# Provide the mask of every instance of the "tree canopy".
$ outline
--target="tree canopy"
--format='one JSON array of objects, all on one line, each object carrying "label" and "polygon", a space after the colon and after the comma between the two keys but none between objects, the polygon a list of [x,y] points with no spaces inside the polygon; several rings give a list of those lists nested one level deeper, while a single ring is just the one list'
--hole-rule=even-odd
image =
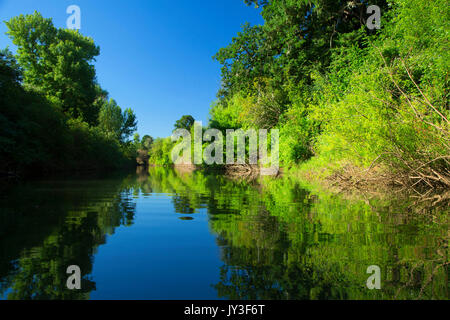
[{"label": "tree canopy", "polygon": [[22,15],[13,18],[6,22],[8,29],[7,33],[18,48],[17,53],[17,59],[24,71],[24,83],[44,93],[50,100],[58,105],[66,113],[74,118],[80,117],[91,125],[96,123],[98,111],[94,107],[93,103],[97,97],[95,68],[93,63],[100,52],[99,47],[95,45],[92,39],[81,35],[78,31],[72,30],[55,28],[51,19],[43,18],[40,13],[36,12],[32,15]]},{"label": "tree canopy", "polygon": [[189,131],[193,125],[195,121],[195,119],[190,115],[184,115],[178,120],[177,120],[174,126],[175,129],[173,130],[180,129],[185,129]]},{"label": "tree canopy", "polygon": [[[448,23],[450,12],[445,1],[405,0],[346,1],[326,0],[244,0],[247,4],[259,7],[264,21],[263,25],[252,26],[247,23],[225,48],[220,49],[214,57],[222,66],[222,85],[217,95],[218,100],[212,105],[210,127],[220,128],[278,128],[280,132],[280,160],[286,167],[313,158],[313,167],[334,165],[334,170],[339,170],[342,163],[372,167],[375,160],[390,171],[411,177],[413,183],[435,183],[448,186],[450,180],[449,145],[449,105],[448,96],[449,51]],[[377,5],[382,13],[380,30],[368,28],[366,23],[370,15],[367,11],[369,5]]]},{"label": "tree canopy", "polygon": [[97,81],[94,60],[100,53],[100,49],[91,38],[84,36],[77,31],[56,28],[50,19],[44,18],[39,12],[32,14],[15,17],[6,22],[7,33],[17,47],[16,56],[6,49],[0,51],[0,102],[2,106],[0,110],[0,160],[4,165],[0,174],[15,172],[29,174],[47,171],[96,169],[120,167],[135,160],[136,149],[128,140],[138,126],[136,116],[130,108],[122,110],[113,99],[109,99],[108,94]]}]

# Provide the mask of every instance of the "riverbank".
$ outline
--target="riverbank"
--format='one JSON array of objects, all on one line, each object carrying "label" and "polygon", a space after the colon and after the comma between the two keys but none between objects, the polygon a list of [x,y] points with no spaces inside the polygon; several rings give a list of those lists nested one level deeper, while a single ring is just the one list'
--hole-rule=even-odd
[{"label": "riverbank", "polygon": [[[374,165],[367,168],[359,167],[348,162],[332,163],[324,164],[313,158],[309,161],[301,164],[280,168],[269,176],[278,178],[285,177],[299,181],[314,189],[333,194],[340,194],[347,198],[357,199],[382,198],[397,196],[414,198],[429,207],[436,206],[448,206],[450,201],[450,190],[440,185],[416,184],[406,175],[392,173],[386,168],[379,165]],[[261,169],[258,165],[240,164],[213,166],[199,165],[173,165],[174,169],[181,173],[190,173],[198,170],[219,173],[231,179],[251,181],[258,180],[261,176]],[[149,167],[154,167],[159,165],[149,164]]]},{"label": "riverbank", "polygon": [[406,174],[391,172],[388,168],[378,165],[371,166],[367,168],[359,167],[348,162],[344,162],[325,165],[318,165],[314,160],[302,164],[290,167],[285,170],[287,174],[299,180],[308,182],[330,192],[342,194],[348,198],[370,198],[374,197],[381,198],[389,197],[399,195],[415,198],[420,202],[427,203],[431,206],[448,206],[450,199],[450,190],[443,184],[438,184],[416,183]]},{"label": "riverbank", "polygon": [[45,179],[61,179],[84,178],[90,178],[103,177],[107,175],[111,175],[113,173],[119,173],[128,172],[131,170],[135,170],[137,166],[131,161],[127,161],[127,162],[115,167],[103,167],[97,166],[89,168],[74,168],[70,167],[62,168],[63,167],[55,168],[50,168],[38,170],[16,171],[18,172],[10,171],[4,171],[0,172],[0,191],[9,185],[24,182]]}]

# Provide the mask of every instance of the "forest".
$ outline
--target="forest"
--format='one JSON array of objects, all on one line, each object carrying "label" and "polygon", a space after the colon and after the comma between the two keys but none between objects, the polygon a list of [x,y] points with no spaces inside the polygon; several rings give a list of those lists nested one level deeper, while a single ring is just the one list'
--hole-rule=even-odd
[{"label": "forest", "polygon": [[[260,10],[265,22],[261,25],[245,24],[228,46],[220,49],[213,58],[221,64],[221,87],[217,94],[217,99],[211,106],[209,127],[220,129],[269,129],[276,128],[280,130],[280,161],[282,166],[309,176],[324,178],[332,176],[342,177],[341,181],[361,180],[369,176],[403,185],[449,188],[450,184],[449,87],[449,7],[447,1],[406,0],[372,1],[369,5],[377,5],[381,10],[381,28],[371,30],[366,26],[368,2],[364,1],[298,0],[244,0],[249,5],[254,5]],[[168,138],[156,140],[150,154],[150,163],[169,164],[173,142]]]},{"label": "forest", "polygon": [[[370,3],[379,7],[381,12],[380,29],[367,28],[369,2],[362,1],[300,0],[244,0],[245,4],[255,6],[265,20],[262,25],[243,24],[241,31],[212,58],[221,64],[221,86],[210,108],[210,120],[207,127],[218,129],[225,133],[225,129],[278,129],[280,133],[280,164],[287,170],[293,170],[307,177],[339,177],[340,181],[356,184],[364,179],[385,180],[401,185],[449,188],[450,184],[449,87],[449,11],[447,1],[405,0],[377,0]],[[116,168],[134,164],[137,154],[148,153],[150,165],[170,165],[175,142],[169,137],[154,139],[148,135],[141,138],[136,134],[137,120],[132,108],[122,109],[98,83],[94,63],[101,50],[92,39],[72,30],[56,28],[51,21],[36,12],[31,15],[22,15],[7,21],[8,35],[18,50],[14,56],[9,49],[0,50],[0,155],[2,175],[27,175],[49,172],[94,170]],[[186,115],[176,122],[175,127],[193,130],[194,117]]]},{"label": "forest", "polygon": [[0,50],[0,161],[2,165],[0,172],[2,176],[17,177],[41,175],[50,173],[95,171],[120,168],[134,165],[136,156],[137,145],[128,138],[137,130],[137,120],[132,108],[122,109],[97,82],[95,68],[93,64],[100,53],[100,49],[91,38],[81,35],[78,31],[56,28],[51,19],[46,19],[38,12],[31,15],[21,15],[6,22],[8,30],[7,34],[17,48],[17,54],[13,55],[8,48]]}]

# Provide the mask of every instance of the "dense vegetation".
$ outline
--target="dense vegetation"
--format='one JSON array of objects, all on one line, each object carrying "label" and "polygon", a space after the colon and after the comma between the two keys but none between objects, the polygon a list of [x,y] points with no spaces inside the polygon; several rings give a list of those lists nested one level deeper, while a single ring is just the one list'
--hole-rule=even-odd
[{"label": "dense vegetation", "polygon": [[[366,25],[368,3],[363,1],[300,0],[245,0],[246,4],[258,6],[265,24],[253,26],[247,23],[226,48],[221,48],[214,57],[222,66],[222,86],[211,108],[209,127],[220,129],[280,129],[280,161],[284,167],[300,165],[309,170],[323,169],[326,174],[348,167],[388,172],[411,184],[450,186],[449,85],[449,30],[450,12],[446,0],[429,1],[421,0],[376,0],[369,4],[381,7],[381,29],[370,30]],[[97,83],[93,62],[100,51],[91,39],[73,31],[55,28],[50,20],[36,14],[13,18],[7,22],[8,34],[18,48],[16,57],[7,50],[0,51],[0,158],[5,172],[36,172],[69,169],[84,169],[121,166],[135,157],[137,149],[149,150],[150,163],[165,165],[171,164],[170,153],[174,145],[170,138],[128,140],[136,128],[136,117],[131,109],[122,110]],[[186,115],[175,123],[175,127],[192,130],[194,119]]]},{"label": "dense vegetation", "polygon": [[38,13],[15,17],[6,23],[8,30],[7,34],[18,48],[15,56],[7,49],[0,51],[0,160],[2,164],[1,173],[10,175],[25,174],[41,174],[45,172],[119,168],[135,160],[136,146],[129,139],[137,127],[136,117],[131,109],[122,110],[113,99],[108,99],[108,93],[100,87],[96,79],[96,73],[93,63],[101,51],[91,38],[85,37],[76,31],[55,28],[51,19],[44,18]]},{"label": "dense vegetation", "polygon": [[449,185],[450,168],[448,83],[449,61],[448,38],[449,26],[449,9],[446,1],[402,0],[372,2],[382,8],[382,29],[376,33],[365,26],[366,1],[285,1],[251,1],[263,6],[264,25],[253,27],[247,25],[228,47],[221,49],[215,58],[223,64],[222,75],[224,84],[219,94],[219,101],[212,109],[212,122],[219,127],[235,126],[244,127],[276,127],[280,129],[280,157],[285,164],[292,164],[314,157],[314,164],[322,166],[330,162],[338,166],[349,162],[357,166],[368,167],[376,161],[398,173],[406,172],[417,179]]},{"label": "dense vegetation", "polygon": [[448,78],[449,72],[449,30],[450,13],[447,1],[404,0],[370,1],[382,8],[381,30],[369,30],[365,25],[367,1],[363,1],[295,0],[265,1],[251,0],[247,1],[263,7],[262,12],[265,22],[263,26],[245,25],[229,46],[220,50],[215,57],[222,65],[222,85],[218,101],[211,109],[211,125],[220,128],[247,127],[280,128],[280,158],[286,166],[314,157],[314,166],[324,166],[330,163],[336,168],[349,163],[362,167],[369,167],[376,161],[393,172],[409,174],[414,181],[450,185],[449,106]]},{"label": "dense vegetation", "polygon": [[[407,183],[450,186],[449,85],[449,30],[450,12],[447,0],[428,1],[424,0],[373,0],[369,4],[381,7],[381,29],[370,30],[366,25],[368,3],[364,1],[308,0],[246,0],[246,4],[254,4],[259,7],[265,21],[263,25],[252,26],[247,23],[228,46],[219,50],[214,58],[222,64],[222,86],[218,94],[218,100],[212,105],[210,127],[224,130],[228,128],[276,128],[280,130],[280,160],[285,167],[307,162],[304,168],[315,170],[327,167],[325,174],[350,166],[354,168],[374,168],[406,179]],[[169,147],[169,141],[160,141],[160,152]]]}]

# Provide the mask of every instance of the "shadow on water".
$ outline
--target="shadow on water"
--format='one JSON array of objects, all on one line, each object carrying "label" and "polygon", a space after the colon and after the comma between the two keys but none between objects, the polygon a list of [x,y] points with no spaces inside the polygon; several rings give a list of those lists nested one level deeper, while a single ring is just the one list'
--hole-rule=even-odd
[{"label": "shadow on water", "polygon": [[[98,247],[105,244],[119,226],[133,228],[136,215],[136,204],[153,195],[169,195],[177,221],[191,225],[202,212],[207,214],[207,229],[214,235],[222,266],[217,271],[217,282],[207,284],[215,289],[216,298],[237,299],[448,299],[448,212],[442,209],[412,207],[407,199],[358,201],[347,201],[336,195],[309,191],[298,182],[288,177],[277,179],[268,178],[255,182],[229,180],[224,176],[200,172],[183,172],[162,168],[150,168],[148,172],[111,178],[34,182],[13,187],[0,197],[0,298],[11,299],[89,299],[91,292],[97,289],[95,280],[91,275]],[[73,264],[79,265],[84,272],[82,290],[67,290],[66,285],[66,267]],[[366,287],[367,267],[375,264],[381,268],[381,290],[370,290]]]}]

